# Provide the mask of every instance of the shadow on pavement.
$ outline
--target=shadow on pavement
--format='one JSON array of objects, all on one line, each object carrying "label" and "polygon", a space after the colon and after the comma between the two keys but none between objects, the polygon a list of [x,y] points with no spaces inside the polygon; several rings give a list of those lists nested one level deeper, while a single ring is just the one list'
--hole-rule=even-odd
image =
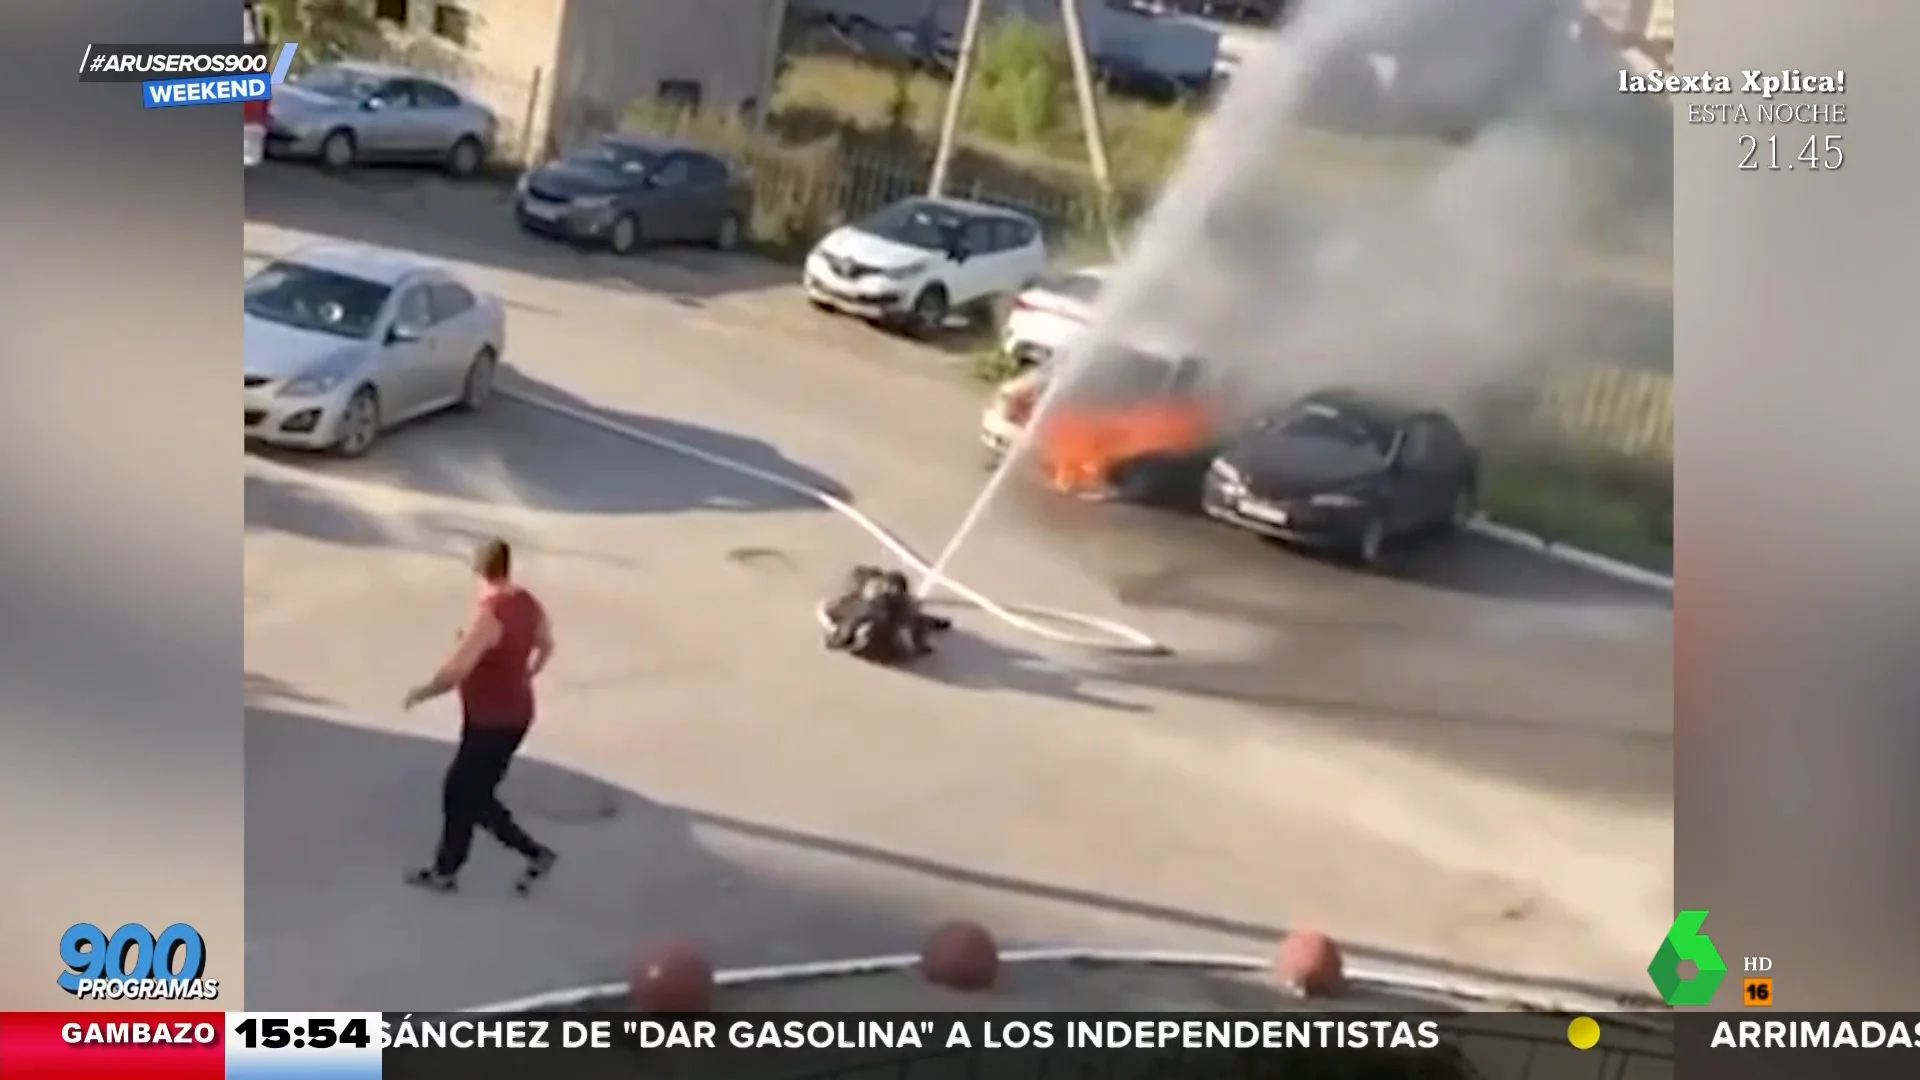
[{"label": "shadow on pavement", "polygon": [[[413,493],[509,508],[569,514],[664,514],[688,512],[745,513],[819,511],[820,503],[797,493],[505,397],[498,397],[477,415],[449,414],[427,418],[394,430],[365,458],[351,461],[255,446],[249,452],[276,465],[312,474],[319,481],[354,481]],[[849,493],[838,481],[788,458],[764,441],[685,422],[603,408],[508,369],[501,371],[501,385],[590,412],[610,422],[746,464],[845,499]],[[335,500],[301,507],[313,492],[249,482],[248,521],[302,521],[296,529],[339,543],[378,543],[383,527]]]},{"label": "shadow on pavement", "polygon": [[516,272],[665,296],[691,308],[720,295],[794,285],[798,277],[793,269],[750,256],[665,246],[624,258],[524,233],[512,219],[512,188],[487,180],[457,182],[430,171],[376,167],[335,175],[298,163],[269,162],[248,172],[245,185],[245,220],[355,242],[408,249],[433,258],[465,262]]},{"label": "shadow on pavement", "polygon": [[545,530],[521,528],[512,523],[482,514],[469,515],[430,509],[372,509],[341,492],[297,475],[279,477],[248,473],[244,478],[245,529],[250,533],[280,533],[347,547],[382,548],[445,557],[465,564],[481,541],[496,537],[508,540],[518,551],[589,561],[609,569],[635,570],[642,564],[603,551],[559,545]]},{"label": "shadow on pavement", "polygon": [[1002,512],[1104,579],[1124,605],[1227,623],[1244,641],[1212,651],[1184,648],[1170,659],[1097,661],[1098,673],[1113,682],[1258,706],[1277,723],[1303,724],[1553,792],[1583,793],[1642,807],[1672,806],[1671,599],[1476,538],[1409,555],[1394,574],[1378,574],[1289,549],[1202,519],[1129,507],[1081,503],[1025,487],[1010,493]]},{"label": "shadow on pavement", "polygon": [[1356,590],[1398,585],[1490,598],[1553,605],[1578,604],[1640,609],[1671,608],[1671,595],[1617,580],[1477,535],[1405,543],[1379,570],[1366,570],[1335,554],[1280,543],[1188,512],[1060,498],[1037,483],[1009,484],[1004,512],[1091,556],[1109,562],[1112,551],[1154,551],[1157,557],[1144,560],[1158,574],[1189,578],[1234,577],[1237,588],[1221,591],[1241,602],[1257,602],[1258,593],[1241,589],[1243,572],[1261,573],[1272,583],[1292,574],[1346,579]]},{"label": "shadow on pavement", "polygon": [[[554,877],[529,898],[511,894],[516,860],[483,835],[454,895],[418,893],[400,881],[406,869],[428,856],[438,827],[439,786],[451,750],[440,722],[422,719],[414,731],[375,730],[322,715],[269,676],[250,675],[245,748],[247,936],[249,998],[270,1009],[446,1009],[624,978],[635,948],[667,938],[697,942],[721,966],[776,964],[917,951],[927,921],[849,899],[845,875],[815,874],[820,891],[799,887],[793,857],[802,854],[904,870],[939,881],[1246,938],[1256,956],[1283,932],[1277,927],[1243,923],[965,869],[812,834],[659,803],[571,769],[529,758],[517,762],[501,793],[524,827],[563,853]],[[1071,1000],[1045,1003],[1063,1009],[1154,1008],[1153,1002],[1103,1000],[1091,981],[1060,990]],[[1437,963],[1448,973],[1540,988],[1557,985]],[[1348,955],[1381,963],[1426,962],[1354,946]],[[748,867],[761,856],[784,859],[780,881]],[[1558,984],[1559,989],[1609,996],[1607,989]],[[1056,944],[1005,939],[1003,947]],[[802,1000],[774,1008],[817,1008]]]},{"label": "shadow on pavement", "polygon": [[403,872],[429,857],[438,830],[440,783],[451,752],[442,723],[423,722],[417,735],[346,725],[291,702],[256,700],[249,703],[246,731],[246,885],[248,892],[247,976],[249,997],[268,1008],[461,1008],[543,991],[623,978],[635,950],[651,938],[676,937],[699,942],[720,965],[772,963],[912,949],[919,933],[908,923],[773,883],[712,849],[683,815],[574,771],[530,759],[517,762],[501,794],[528,830],[563,854],[554,876],[532,897],[517,897],[509,887],[518,862],[486,836],[480,837],[456,895],[427,894],[404,885]]},{"label": "shadow on pavement", "polygon": [[902,675],[929,679],[959,689],[978,692],[1024,694],[1119,713],[1148,714],[1155,711],[1153,706],[1097,692],[1087,686],[1094,677],[1024,649],[1020,649],[958,627],[938,637],[935,654],[896,670]]}]

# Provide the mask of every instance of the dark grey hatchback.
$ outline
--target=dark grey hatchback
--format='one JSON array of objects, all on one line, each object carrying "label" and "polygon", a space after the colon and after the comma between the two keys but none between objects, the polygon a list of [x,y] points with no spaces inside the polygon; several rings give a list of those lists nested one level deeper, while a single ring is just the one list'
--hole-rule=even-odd
[{"label": "dark grey hatchback", "polygon": [[750,215],[750,190],[724,160],[696,148],[632,136],[606,136],[523,176],[516,194],[514,212],[520,226],[529,231],[577,242],[602,245],[619,254],[629,254],[648,244],[702,244],[725,250],[738,245]]}]

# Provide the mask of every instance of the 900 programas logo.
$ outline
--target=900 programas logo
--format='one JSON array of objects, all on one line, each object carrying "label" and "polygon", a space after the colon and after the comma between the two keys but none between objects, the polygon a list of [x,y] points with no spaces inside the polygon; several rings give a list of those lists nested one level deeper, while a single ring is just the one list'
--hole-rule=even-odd
[{"label": "900 programas logo", "polygon": [[91,922],[72,925],[62,936],[58,948],[66,970],[57,977],[60,988],[82,1000],[215,1000],[218,996],[218,980],[204,978],[206,963],[205,940],[195,927],[181,922],[168,926],[156,936],[139,924],[125,924],[109,936]]}]

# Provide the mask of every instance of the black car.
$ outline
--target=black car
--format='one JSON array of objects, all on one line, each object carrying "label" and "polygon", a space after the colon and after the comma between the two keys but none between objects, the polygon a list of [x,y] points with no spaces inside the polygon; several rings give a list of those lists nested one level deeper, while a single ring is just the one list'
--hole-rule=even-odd
[{"label": "black car", "polygon": [[750,209],[749,190],[726,162],[700,149],[631,136],[608,136],[523,176],[515,200],[514,215],[523,229],[578,242],[602,244],[618,254],[632,253],[644,244],[703,244],[724,250],[734,247],[743,236]]},{"label": "black car", "polygon": [[1311,395],[1287,408],[1257,417],[1227,440],[1209,468],[1203,484],[1202,505],[1208,516],[1285,541],[1351,553],[1368,563],[1376,563],[1394,540],[1463,528],[1477,513],[1478,455],[1457,424],[1439,411],[1395,405],[1352,392],[1332,391]]}]

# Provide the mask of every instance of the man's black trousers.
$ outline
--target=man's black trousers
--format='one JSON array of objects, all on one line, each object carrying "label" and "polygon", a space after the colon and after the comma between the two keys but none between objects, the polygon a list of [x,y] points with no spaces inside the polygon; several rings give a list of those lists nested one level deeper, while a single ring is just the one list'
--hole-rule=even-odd
[{"label": "man's black trousers", "polygon": [[519,827],[496,794],[527,731],[523,728],[496,729],[469,723],[463,726],[461,740],[443,781],[443,830],[435,858],[434,870],[449,877],[459,870],[469,857],[475,828],[485,829],[509,848],[530,859],[542,854],[545,849]]}]

